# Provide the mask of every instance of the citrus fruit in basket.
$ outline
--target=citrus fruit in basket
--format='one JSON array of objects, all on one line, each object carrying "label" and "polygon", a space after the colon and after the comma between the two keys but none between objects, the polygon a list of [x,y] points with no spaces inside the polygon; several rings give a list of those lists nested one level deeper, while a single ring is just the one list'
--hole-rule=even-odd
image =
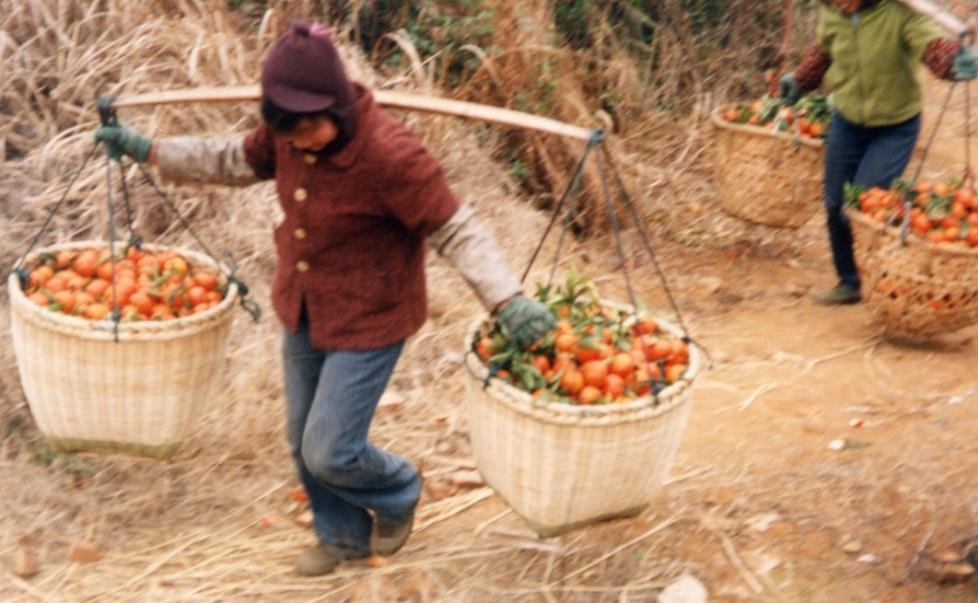
[{"label": "citrus fruit in basket", "polygon": [[797,134],[804,137],[820,139],[824,138],[830,115],[827,97],[823,95],[810,95],[802,97],[794,106],[784,106],[779,97],[765,96],[750,103],[742,103],[727,108],[722,115],[724,120],[733,123],[760,126],[769,126],[776,123],[778,131]]},{"label": "citrus fruit in basket", "polygon": [[151,251],[130,246],[111,256],[108,247],[63,250],[54,255],[44,253],[34,265],[28,267],[29,273],[24,293],[32,302],[51,311],[92,320],[112,319],[114,309],[118,309],[121,321],[166,320],[201,313],[215,306],[223,299],[225,292],[217,271],[211,267],[195,266],[175,251]]},{"label": "citrus fruit in basket", "polygon": [[525,349],[519,349],[496,322],[471,343],[481,362],[496,371],[494,376],[545,401],[584,405],[628,402],[647,395],[683,378],[689,361],[688,345],[684,340],[660,329],[650,317],[603,303],[593,282],[572,272],[563,285],[539,288],[537,296],[553,313],[557,322],[556,328]]},{"label": "citrus fruit in basket", "polygon": [[909,229],[910,234],[933,244],[978,248],[978,197],[973,190],[959,181],[937,182],[923,180],[913,184],[899,182],[891,189],[876,187],[865,190],[856,186],[848,186],[846,190],[847,204],[881,224],[896,225],[901,224],[905,215],[905,199],[909,197],[912,201],[910,208]]}]

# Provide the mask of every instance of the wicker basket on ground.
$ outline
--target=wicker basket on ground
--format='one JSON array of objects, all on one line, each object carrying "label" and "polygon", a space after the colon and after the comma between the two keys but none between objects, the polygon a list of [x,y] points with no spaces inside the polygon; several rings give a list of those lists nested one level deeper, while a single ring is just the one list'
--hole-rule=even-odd
[{"label": "wicker basket on ground", "polygon": [[[33,416],[39,428],[57,450],[70,452],[87,451],[114,451],[166,459],[176,451],[214,390],[224,368],[237,288],[232,282],[223,300],[209,310],[186,317],[162,321],[119,322],[116,342],[116,324],[110,320],[94,321],[49,311],[27,300],[16,274],[8,278],[13,344],[23,390]],[[105,242],[88,241],[63,244],[37,250],[26,258],[26,266],[32,266],[41,254],[54,254],[65,249],[106,248]],[[175,250],[194,265],[218,268],[209,257],[185,249]],[[161,251],[161,246],[145,245],[146,250]]]},{"label": "wicker basket on ground", "polygon": [[771,131],[768,127],[739,124],[724,120],[721,113],[729,107],[719,107],[710,116],[715,129],[714,160],[715,181],[718,200],[724,211],[743,220],[770,226],[795,229],[807,222],[822,205],[822,141],[806,137]]},{"label": "wicker basket on ground", "polygon": [[855,256],[863,282],[862,291],[866,302],[888,335],[901,338],[928,339],[978,323],[978,249],[937,245],[909,235],[905,244],[901,243],[899,228],[878,223],[856,209],[848,209],[848,214],[853,231]]},{"label": "wicker basket on ground", "polygon": [[[701,358],[696,346],[690,346],[690,358],[685,378],[660,391],[657,403],[650,395],[630,402],[590,406],[579,406],[535,399],[528,393],[496,378],[484,387],[487,369],[475,354],[465,354],[471,378],[467,379],[466,401],[472,448],[480,471],[487,483],[541,536],[549,537],[601,520],[637,515],[651,503],[665,480],[681,440],[692,402],[692,381],[700,370]],[[489,329],[487,318],[476,321],[467,334],[467,348]],[[660,329],[679,337],[683,334],[668,322],[657,320]],[[612,307],[629,308],[609,303]]]}]

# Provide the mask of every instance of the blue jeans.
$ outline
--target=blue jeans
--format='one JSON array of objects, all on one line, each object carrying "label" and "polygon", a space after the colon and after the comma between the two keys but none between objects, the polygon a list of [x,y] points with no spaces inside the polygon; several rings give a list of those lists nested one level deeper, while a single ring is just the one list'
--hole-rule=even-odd
[{"label": "blue jeans", "polygon": [[420,497],[421,483],[418,470],[406,460],[375,447],[366,440],[378,401],[385,389],[403,347],[403,341],[375,350],[322,350],[312,347],[309,341],[307,321],[304,317],[296,334],[285,332],[283,345],[288,438],[300,478],[308,492],[314,517],[313,525],[318,538],[354,557],[369,555],[372,514],[391,520],[400,520],[408,516]]},{"label": "blue jeans", "polygon": [[859,290],[860,280],[853,254],[851,229],[844,211],[844,185],[848,182],[868,188],[876,186],[889,188],[894,180],[902,174],[909,162],[920,131],[920,114],[900,124],[878,127],[863,127],[848,122],[837,112],[833,112],[827,133],[824,175],[824,199],[827,215],[827,225],[835,268],[841,283]]}]

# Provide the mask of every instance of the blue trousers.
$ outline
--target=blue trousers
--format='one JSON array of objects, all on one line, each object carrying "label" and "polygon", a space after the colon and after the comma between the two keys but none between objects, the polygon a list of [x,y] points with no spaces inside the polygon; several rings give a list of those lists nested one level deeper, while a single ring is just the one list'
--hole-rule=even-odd
[{"label": "blue trousers", "polygon": [[840,282],[859,290],[860,280],[853,253],[851,229],[844,211],[844,184],[851,183],[868,188],[876,186],[887,188],[902,174],[909,162],[920,131],[921,120],[919,115],[901,123],[879,127],[863,127],[848,122],[837,112],[833,112],[826,138],[824,177],[824,201],[827,214],[827,226],[835,267]]},{"label": "blue trousers", "polygon": [[314,518],[314,529],[319,539],[355,557],[369,555],[373,514],[391,520],[405,519],[420,498],[421,484],[419,471],[406,460],[378,448],[366,440],[378,401],[385,389],[403,347],[402,341],[381,349],[362,351],[316,349],[309,343],[308,322],[304,317],[296,334],[285,332],[283,344],[288,439],[299,476],[309,495]]}]

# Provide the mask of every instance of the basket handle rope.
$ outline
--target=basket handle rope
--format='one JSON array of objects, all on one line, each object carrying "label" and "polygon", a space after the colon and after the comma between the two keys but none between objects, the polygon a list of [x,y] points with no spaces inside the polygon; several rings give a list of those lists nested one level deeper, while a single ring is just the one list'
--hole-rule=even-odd
[{"label": "basket handle rope", "polygon": [[[614,197],[609,186],[609,181],[613,176],[615,185],[620,193],[621,202],[635,226],[643,245],[651,261],[682,332],[682,338],[685,343],[693,343],[703,351],[712,365],[709,351],[691,336],[647,232],[638,214],[635,204],[607,147],[603,131],[594,129],[568,183],[555,206],[547,226],[531,256],[521,278],[521,284],[525,281],[544,244],[558,219],[562,218],[561,230],[547,283],[552,284],[566,235],[576,216],[576,199],[579,192],[581,176],[588,156],[594,151],[601,187],[601,191],[615,243],[619,266],[622,271],[631,305],[636,310],[642,307],[634,289],[621,235],[622,225],[619,220]],[[657,405],[659,392],[666,386],[661,377],[651,381],[652,393]],[[498,369],[490,364],[486,382]]]},{"label": "basket handle rope", "polygon": [[[955,89],[959,82],[955,81],[950,86],[946,97],[941,107],[926,144],[924,146],[911,182],[917,182],[922,172],[923,167],[934,141]],[[908,187],[904,194],[904,210],[900,227],[900,237],[901,245],[906,245],[910,227],[910,215],[913,204],[912,187]],[[970,147],[970,123],[966,123],[966,149]],[[970,171],[970,157],[966,159],[967,163],[965,170],[966,179]],[[965,110],[966,114],[966,120],[970,119],[970,113],[966,104]]]},{"label": "basket handle rope", "polygon": [[17,275],[22,287],[28,283],[29,276],[29,272],[25,264],[26,258],[36,246],[40,239],[50,226],[54,216],[58,211],[67,197],[71,189],[97,150],[99,145],[94,144],[83,160],[80,166],[70,179],[61,197],[49,211],[42,225],[35,234],[24,252],[16,262],[13,267],[12,272]]},{"label": "basket handle rope", "polygon": [[[198,235],[191,225],[183,216],[166,194],[162,190],[145,167],[141,164],[137,164],[140,171],[145,181],[175,217],[182,227],[186,230],[205,253],[218,265],[221,265],[216,256]],[[248,299],[250,289],[242,279],[236,275],[237,264],[229,250],[224,250],[225,263],[229,269],[228,282],[238,286],[240,305],[243,309],[250,314],[254,322],[259,322],[261,315],[261,309],[255,301]]]}]

